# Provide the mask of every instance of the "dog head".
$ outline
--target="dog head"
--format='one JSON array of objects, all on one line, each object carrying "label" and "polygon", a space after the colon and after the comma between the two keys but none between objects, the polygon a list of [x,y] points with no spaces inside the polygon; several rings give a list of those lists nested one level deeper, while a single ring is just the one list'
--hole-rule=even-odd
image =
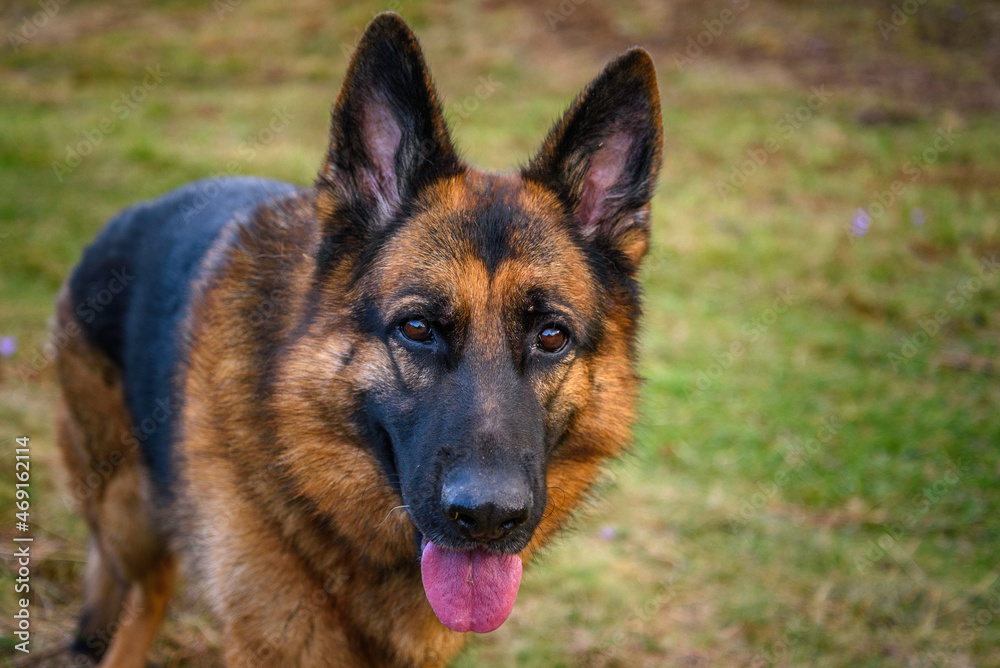
[{"label": "dog head", "polygon": [[[660,163],[662,134],[654,63],[645,51],[632,48],[613,61],[581,94],[552,129],[537,155],[517,174],[486,174],[463,164],[452,145],[417,39],[396,14],[381,14],[362,37],[332,112],[331,146],[316,185],[316,209],[322,232],[316,263],[314,310],[337,314],[335,323],[313,327],[317,337],[336,331],[343,347],[331,369],[314,369],[319,381],[352,400],[328,405],[329,412],[348,411],[369,455],[409,511],[368,530],[406,535],[407,516],[425,563],[424,580],[433,604],[432,588],[467,564],[503,578],[513,576],[512,555],[528,556],[560,525],[592,483],[602,462],[618,453],[628,442],[635,394],[634,343],[639,306],[638,269],[649,242],[649,204]],[[461,629],[481,630],[493,624],[488,620]]]}]

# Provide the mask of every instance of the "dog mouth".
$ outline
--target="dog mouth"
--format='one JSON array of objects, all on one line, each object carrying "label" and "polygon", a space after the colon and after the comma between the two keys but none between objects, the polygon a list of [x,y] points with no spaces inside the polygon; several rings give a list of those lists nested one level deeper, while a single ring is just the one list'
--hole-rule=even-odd
[{"label": "dog mouth", "polygon": [[[457,632],[489,633],[503,625],[512,611],[521,581],[523,564],[519,554],[503,552],[480,545],[449,546],[428,538],[410,507],[406,504],[407,512],[414,527],[416,552],[419,556],[422,582],[426,598],[439,621],[450,630]],[[405,502],[406,496],[399,480],[399,491]]]},{"label": "dog mouth", "polygon": [[496,630],[507,620],[514,606],[522,575],[522,560],[517,554],[503,554],[480,547],[468,549],[454,549],[441,546],[421,536],[419,540],[421,544],[421,577],[426,597],[438,619],[451,631],[485,633]]}]

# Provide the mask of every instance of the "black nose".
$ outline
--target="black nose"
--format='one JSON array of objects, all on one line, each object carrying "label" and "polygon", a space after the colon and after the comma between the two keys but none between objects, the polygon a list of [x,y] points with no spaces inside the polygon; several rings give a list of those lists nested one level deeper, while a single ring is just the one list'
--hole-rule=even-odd
[{"label": "black nose", "polygon": [[441,504],[445,516],[468,538],[484,542],[500,539],[528,520],[532,507],[532,494],[527,476],[522,473],[501,473],[494,470],[479,470],[459,469],[448,474],[442,487]]}]

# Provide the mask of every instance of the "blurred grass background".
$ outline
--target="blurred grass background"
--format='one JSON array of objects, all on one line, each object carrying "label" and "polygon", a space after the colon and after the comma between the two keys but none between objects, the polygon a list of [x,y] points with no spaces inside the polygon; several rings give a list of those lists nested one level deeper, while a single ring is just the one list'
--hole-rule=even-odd
[{"label": "blurred grass background", "polygon": [[[648,296],[643,338],[644,414],[633,455],[613,467],[591,509],[526,576],[513,616],[499,632],[475,638],[454,666],[1000,666],[1000,271],[1000,7],[996,2],[640,0],[337,2],[14,0],[0,8],[0,334],[16,340],[18,350],[0,361],[0,503],[0,663],[13,661],[13,438],[32,437],[34,650],[39,653],[67,641],[78,609],[87,530],[66,503],[53,444],[52,407],[57,388],[44,345],[55,292],[84,247],[114,211],[194,179],[223,172],[264,175],[308,185],[325,151],[329,110],[355,39],[376,10],[399,10],[421,38],[459,146],[481,168],[506,169],[529,157],[556,116],[612,55],[632,44],[644,44],[658,62],[666,135],[665,164],[654,207],[654,246],[644,270]],[[218,666],[219,633],[198,602],[178,597],[156,648],[158,666]]]}]

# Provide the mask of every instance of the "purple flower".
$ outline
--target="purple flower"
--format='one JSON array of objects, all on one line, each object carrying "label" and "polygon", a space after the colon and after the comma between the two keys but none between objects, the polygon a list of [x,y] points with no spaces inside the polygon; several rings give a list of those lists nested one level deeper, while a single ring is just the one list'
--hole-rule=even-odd
[{"label": "purple flower", "polygon": [[617,536],[617,532],[614,526],[607,525],[602,527],[599,531],[599,536],[602,540],[609,541],[614,540]]},{"label": "purple flower", "polygon": [[917,226],[923,226],[926,221],[926,216],[921,208],[918,207],[911,210],[911,221],[912,225]]},{"label": "purple flower", "polygon": [[857,236],[865,236],[871,223],[871,216],[863,209],[857,209],[853,218],[850,230],[852,235]]},{"label": "purple flower", "polygon": [[4,358],[9,358],[13,356],[17,350],[17,340],[11,336],[5,336],[0,339],[0,355]]}]

